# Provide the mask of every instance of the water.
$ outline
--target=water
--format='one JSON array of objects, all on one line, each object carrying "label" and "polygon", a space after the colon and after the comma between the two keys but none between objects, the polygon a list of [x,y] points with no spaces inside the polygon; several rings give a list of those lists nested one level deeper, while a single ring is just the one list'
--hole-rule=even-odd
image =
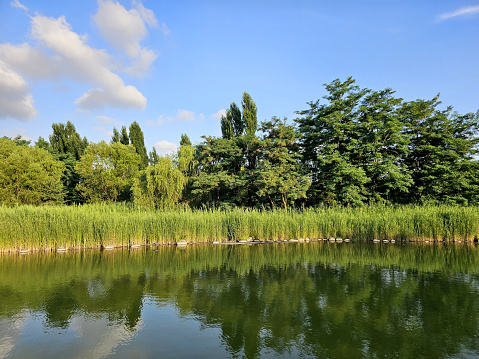
[{"label": "water", "polygon": [[191,246],[185,249],[166,247],[151,249],[76,252],[61,254],[2,255],[0,265],[0,358],[226,358],[468,358],[479,358],[479,249],[474,246],[434,246],[394,244],[322,243],[239,246]]}]

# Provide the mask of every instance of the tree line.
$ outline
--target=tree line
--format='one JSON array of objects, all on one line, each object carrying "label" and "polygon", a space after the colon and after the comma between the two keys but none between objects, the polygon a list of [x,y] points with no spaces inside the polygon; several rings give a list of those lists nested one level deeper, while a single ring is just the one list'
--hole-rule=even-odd
[{"label": "tree line", "polygon": [[161,156],[154,149],[147,154],[142,130],[135,120],[127,129],[124,125],[120,131],[115,128],[110,142],[93,143],[80,136],[71,122],[54,124],[48,141],[40,137],[34,144],[18,138],[0,138],[0,202],[7,205],[113,202],[132,202],[138,205],[158,208],[184,206],[199,208],[231,208],[237,206],[267,208],[328,205],[358,206],[380,204],[435,203],[474,205],[479,203],[479,174],[478,147],[479,113],[457,114],[451,106],[442,110],[439,95],[430,100],[403,101],[390,87],[379,91],[358,87],[352,77],[342,81],[336,79],[325,86],[327,94],[323,99],[308,103],[308,108],[299,112],[293,124],[276,117],[258,124],[256,104],[248,93],[244,92],[240,106],[232,102],[221,120],[221,137],[203,136],[200,143],[193,145],[186,134],[181,135],[180,147],[175,155]]}]

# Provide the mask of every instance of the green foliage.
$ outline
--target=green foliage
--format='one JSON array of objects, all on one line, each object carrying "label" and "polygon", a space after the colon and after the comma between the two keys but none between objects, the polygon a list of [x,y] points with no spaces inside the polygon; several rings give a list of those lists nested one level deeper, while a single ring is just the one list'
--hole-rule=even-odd
[{"label": "green foliage", "polygon": [[363,167],[357,166],[352,156],[358,141],[358,125],[355,116],[360,100],[364,95],[366,91],[360,91],[351,77],[344,82],[337,80],[325,86],[329,94],[325,97],[330,103],[326,105],[319,105],[319,101],[309,103],[310,109],[298,113],[305,117],[296,119],[299,124],[299,130],[302,135],[303,162],[308,165],[312,178],[312,194],[313,200],[321,200],[328,204],[361,205],[366,198],[367,193],[366,184],[370,181]]},{"label": "green foliage", "polygon": [[159,157],[158,162],[154,165],[148,167],[140,173],[139,177],[135,179],[133,190],[134,204],[141,206],[146,206],[156,208],[173,208],[179,201],[183,192],[186,183],[186,179],[180,169],[174,167],[173,161],[167,157]]},{"label": "green foliage", "polygon": [[233,138],[234,136],[234,129],[233,124],[231,120],[231,116],[229,115],[228,110],[227,111],[226,115],[222,115],[221,118],[221,127],[222,137],[225,139],[229,140]]},{"label": "green foliage", "polygon": [[257,128],[257,109],[256,105],[248,93],[244,92],[242,99],[242,109],[243,111],[242,116],[242,120],[245,130],[246,134],[251,137],[255,135]]},{"label": "green foliage", "polygon": [[439,110],[438,107],[441,103],[436,95],[431,101],[419,100],[409,102],[404,104],[402,111],[406,124],[405,132],[410,136],[409,150],[410,154],[406,157],[405,162],[415,184],[408,200],[421,202],[435,200],[450,203],[466,204],[470,202],[477,203],[479,187],[476,178],[478,162],[474,157],[477,153],[479,121],[479,113],[475,114],[457,115],[450,106],[445,110]]},{"label": "green foliage", "polygon": [[188,134],[181,134],[180,146],[191,146],[192,144],[188,136],[186,135]]},{"label": "green foliage", "polygon": [[178,150],[177,161],[177,167],[185,176],[189,177],[193,175],[195,171],[196,166],[195,161],[195,150],[193,146],[186,144],[182,144]]},{"label": "green foliage", "polygon": [[[130,138],[129,138],[126,126],[122,126],[121,130],[121,134],[119,138],[119,142],[124,145],[129,145],[130,143]],[[140,130],[141,132],[141,129]],[[142,136],[142,133],[141,134]]]},{"label": "green foliage", "polygon": [[47,150],[28,146],[24,143],[18,143],[17,141],[4,138],[0,138],[0,203],[8,205],[31,204],[33,205],[63,203],[64,194],[61,179],[62,173],[64,169],[64,165],[53,157]]},{"label": "green foliage", "polygon": [[118,131],[114,126],[113,131],[112,137],[110,143],[113,143],[120,142],[120,136],[121,136],[119,131]]},{"label": "green foliage", "polygon": [[88,145],[88,142],[86,138],[81,139],[79,134],[77,133],[74,125],[69,121],[65,124],[60,123],[56,124],[52,124],[53,134],[49,136],[51,147],[59,153],[71,153],[76,160],[80,159],[85,150]]},{"label": "green foliage", "polygon": [[[148,166],[148,157],[145,145],[144,144],[144,136],[142,131],[138,123],[135,121],[129,126],[129,138],[131,143],[134,147],[139,155],[140,156],[141,164],[140,168],[143,169]],[[122,140],[123,138],[123,127],[122,129]],[[126,134],[126,127],[125,132]]]},{"label": "green foliage", "polygon": [[192,179],[192,183],[193,187],[192,194],[206,203],[212,203],[215,207],[219,206],[221,202],[227,199],[232,202],[241,195],[241,191],[244,181],[240,174],[243,157],[241,149],[235,141],[221,138],[208,137],[204,137],[204,142],[199,144],[196,149],[198,166],[198,173]]},{"label": "green foliage", "polygon": [[131,195],[131,188],[134,179],[137,175],[141,161],[133,146],[128,146],[118,143],[108,144],[103,141],[97,144],[90,144],[82,158],[77,164],[75,170],[81,175],[81,183],[77,186],[80,191],[87,202],[112,202],[129,200]]},{"label": "green foliage", "polygon": [[264,134],[264,138],[259,143],[260,151],[258,151],[259,163],[255,171],[255,184],[257,187],[257,195],[260,197],[267,197],[271,204],[273,209],[279,197],[284,208],[287,209],[288,201],[292,201],[306,197],[306,191],[310,184],[309,179],[302,167],[297,161],[299,155],[298,151],[297,134],[294,127],[286,125],[286,118],[282,121],[274,116],[271,121],[262,123],[261,129]]},{"label": "green foliage", "polygon": [[156,165],[154,164],[158,163],[160,157],[157,152],[155,147],[152,147],[152,151],[149,152],[149,164],[152,165]]},{"label": "green foliage", "polygon": [[336,80],[326,86],[328,94],[325,98],[329,103],[320,106],[319,101],[309,103],[310,110],[297,112],[304,117],[296,119],[302,136],[302,162],[308,166],[313,184],[308,195],[310,202],[359,206],[365,203],[379,203],[390,202],[403,203],[435,201],[460,204],[477,203],[478,184],[472,171],[476,171],[478,162],[473,157],[477,152],[478,114],[451,115],[451,108],[441,111],[437,107],[440,103],[437,96],[432,101],[418,100],[407,103],[393,96],[394,92],[389,88],[379,91],[358,88],[351,77],[344,82]]}]

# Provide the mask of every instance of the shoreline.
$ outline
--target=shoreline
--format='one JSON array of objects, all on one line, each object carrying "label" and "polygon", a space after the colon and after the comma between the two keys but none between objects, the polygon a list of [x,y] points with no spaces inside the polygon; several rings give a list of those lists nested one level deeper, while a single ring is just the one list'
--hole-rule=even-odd
[{"label": "shoreline", "polygon": [[0,248],[0,255],[13,255],[17,254],[24,255],[34,253],[41,253],[45,254],[78,252],[88,250],[104,251],[108,252],[120,250],[134,250],[147,248],[166,247],[175,247],[183,249],[189,246],[203,245],[220,246],[260,245],[277,244],[306,244],[312,242],[343,243],[373,243],[378,245],[385,244],[393,245],[407,243],[421,245],[444,245],[448,244],[459,245],[474,245],[479,244],[477,239],[469,240],[453,240],[449,241],[445,240],[397,240],[362,239],[354,240],[350,239],[334,238],[304,238],[281,240],[261,240],[249,238],[245,240],[231,241],[190,241],[182,240],[174,242],[152,243],[118,244],[119,245],[112,244],[96,246],[56,247],[12,248]]}]

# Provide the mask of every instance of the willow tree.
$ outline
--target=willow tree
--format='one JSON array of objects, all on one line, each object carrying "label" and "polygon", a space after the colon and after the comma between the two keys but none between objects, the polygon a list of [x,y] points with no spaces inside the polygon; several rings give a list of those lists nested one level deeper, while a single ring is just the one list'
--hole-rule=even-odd
[{"label": "willow tree", "polygon": [[178,203],[180,199],[186,184],[186,177],[179,169],[175,167],[173,161],[167,157],[159,157],[158,162],[154,165],[147,167],[135,180],[133,188],[133,198],[136,205],[158,208],[172,208]]}]

